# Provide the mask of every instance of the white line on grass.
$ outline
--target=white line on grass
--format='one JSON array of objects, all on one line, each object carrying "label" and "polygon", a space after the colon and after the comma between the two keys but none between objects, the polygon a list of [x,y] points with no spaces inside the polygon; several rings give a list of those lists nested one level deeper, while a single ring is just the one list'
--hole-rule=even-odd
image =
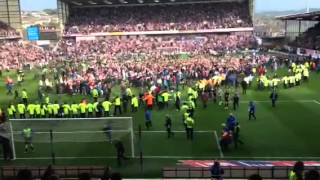
[{"label": "white line on grass", "polygon": [[[232,156],[219,157],[217,156],[151,156],[145,155],[147,156],[143,156],[143,158],[148,159],[194,159],[192,160],[203,159],[207,160],[210,159],[216,159],[235,160],[299,160],[320,160],[320,157],[244,157],[238,156],[240,157]],[[90,157],[54,157],[57,159],[115,159],[118,157],[114,156],[94,156]],[[32,157],[28,158],[15,158],[18,160],[49,160],[53,158],[51,157]],[[141,158],[137,156],[132,159],[138,159]]]},{"label": "white line on grass", "polygon": [[[55,134],[92,134],[101,133],[105,133],[108,131],[72,131],[66,132],[60,131],[56,131],[52,133]],[[167,131],[153,131],[152,131],[145,130],[140,132],[144,133],[167,133]],[[200,131],[194,131],[194,133],[214,133],[214,131],[202,130],[198,130]],[[112,132],[132,132],[129,130],[115,130]],[[187,131],[181,130],[172,131],[172,132],[177,133],[184,133]],[[49,134],[49,132],[35,132],[35,134]],[[22,131],[14,131],[13,135],[14,134],[21,134]],[[135,131],[133,132],[137,133],[140,131]]]},{"label": "white line on grass", "polygon": [[320,102],[316,100],[313,100],[313,102],[320,105]]},{"label": "white line on grass", "polygon": [[220,156],[222,159],[224,157],[221,146],[220,145],[218,136],[216,131],[214,131],[215,138],[216,140],[217,146],[219,150]]},{"label": "white line on grass", "polygon": [[[140,132],[144,133],[167,133],[167,131],[150,131],[147,130],[143,131]],[[200,130],[198,131],[194,131],[194,133],[214,133],[214,131]],[[175,130],[177,131],[173,131],[171,132],[178,133],[186,133],[186,131],[180,130]],[[137,130],[136,132],[138,132]]]},{"label": "white line on grass", "polygon": [[[283,103],[295,103],[293,102],[302,103],[315,103],[315,100],[279,100],[276,102]],[[267,101],[268,100],[264,100],[258,101],[252,100],[252,102],[261,103],[271,103],[271,100]],[[248,103],[251,101],[240,101],[240,103]]]}]

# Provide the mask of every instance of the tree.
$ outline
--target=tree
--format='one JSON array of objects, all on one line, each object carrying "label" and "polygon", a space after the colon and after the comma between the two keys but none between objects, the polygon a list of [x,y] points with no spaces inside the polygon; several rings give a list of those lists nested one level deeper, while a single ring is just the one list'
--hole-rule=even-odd
[{"label": "tree", "polygon": [[43,12],[47,13],[49,15],[57,15],[58,13],[57,9],[44,9]]}]

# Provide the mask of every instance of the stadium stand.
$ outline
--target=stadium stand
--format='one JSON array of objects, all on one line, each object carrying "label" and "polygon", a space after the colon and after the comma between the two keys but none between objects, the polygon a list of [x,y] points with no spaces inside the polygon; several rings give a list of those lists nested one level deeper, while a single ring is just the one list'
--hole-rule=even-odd
[{"label": "stadium stand", "polygon": [[[245,2],[233,2],[175,5],[106,7],[92,8],[71,8],[71,15],[64,31],[65,36],[58,44],[54,50],[46,50],[38,47],[32,43],[26,43],[14,40],[0,42],[0,70],[21,69],[27,65],[31,67],[41,67],[41,78],[35,77],[32,81],[39,80],[39,93],[42,97],[42,88],[50,79],[50,87],[57,87],[57,94],[64,93],[75,95],[84,89],[88,91],[85,95],[90,94],[90,90],[98,89],[106,95],[110,87],[107,81],[119,82],[121,93],[125,92],[125,86],[120,80],[128,80],[133,87],[137,86],[141,87],[158,83],[159,91],[166,80],[176,85],[179,80],[202,80],[217,77],[224,81],[235,83],[244,82],[244,77],[253,74],[265,76],[265,65],[272,61],[269,55],[249,53],[245,55],[240,53],[235,56],[231,52],[246,50],[254,47],[256,41],[251,30],[237,31],[241,28],[253,27],[249,11],[249,7]],[[249,168],[235,167],[225,167],[225,178],[247,178],[252,174],[258,173],[265,178],[276,179],[287,179],[291,167],[253,167]],[[162,171],[163,178],[210,178],[209,168],[165,167]],[[62,178],[74,178],[83,173],[88,173],[93,177],[101,177],[105,171],[104,167],[93,166],[79,167],[66,166],[64,167],[54,167],[56,173]],[[1,171],[1,177],[16,177],[20,170],[27,169],[31,171],[34,177],[40,178],[48,167],[36,167],[2,166]],[[312,37],[319,35],[320,24],[306,32],[302,36],[297,38],[296,44],[319,48],[319,40],[314,41]],[[0,36],[7,36],[14,35],[15,31],[4,24],[0,24]],[[108,35],[94,35],[90,33],[107,33],[109,32],[139,32],[139,35],[130,36],[125,34],[119,33]],[[265,77],[264,83],[268,89],[272,82]],[[150,31],[160,31],[155,35],[145,34]],[[185,30],[194,32],[183,33],[179,32]],[[50,77],[46,72],[53,70]],[[307,169],[316,169],[319,167],[308,167]],[[173,34],[163,33],[171,30]],[[45,31],[56,31],[50,28]],[[227,28],[234,28],[232,32]],[[155,90],[156,95],[161,95]],[[261,77],[259,84],[263,82]],[[198,30],[203,30],[200,34]],[[8,81],[8,85],[13,83]],[[214,32],[210,30],[219,30]]]},{"label": "stadium stand", "polygon": [[66,27],[65,32],[67,34],[77,33],[84,34],[99,32],[121,32],[144,31],[182,30],[218,29],[221,28],[252,27],[252,22],[249,13],[249,6],[245,3],[219,3],[197,4],[175,5],[150,6],[136,7],[127,6],[112,8],[94,8],[72,9],[70,19]]},{"label": "stadium stand", "polygon": [[320,22],[313,27],[309,29],[305,32],[296,38],[296,40],[291,44],[297,47],[301,47],[309,49],[318,50],[320,50]]},{"label": "stadium stand", "polygon": [[[315,11],[307,13],[302,13],[290,15],[280,16],[276,19],[284,21],[285,25],[286,35],[291,34],[289,33],[297,34],[293,42],[290,42],[289,45],[298,48],[303,48],[313,50],[320,50],[320,23],[318,23],[320,20],[320,11]],[[291,29],[288,24],[289,21],[294,21],[298,23],[298,32],[290,32],[293,31],[297,31]],[[302,30],[302,22],[306,22],[304,26],[308,25],[308,29],[304,32],[300,31]]]},{"label": "stadium stand", "polygon": [[20,34],[13,28],[9,26],[5,23],[1,21],[0,22],[0,38],[10,37],[15,36],[20,36]]}]

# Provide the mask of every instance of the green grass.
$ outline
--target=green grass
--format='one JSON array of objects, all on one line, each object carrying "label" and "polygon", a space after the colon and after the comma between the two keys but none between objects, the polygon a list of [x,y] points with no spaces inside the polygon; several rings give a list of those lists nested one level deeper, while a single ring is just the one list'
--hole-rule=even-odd
[{"label": "green grass", "polygon": [[[225,159],[270,159],[274,160],[287,159],[297,159],[305,157],[316,157],[313,159],[319,159],[320,146],[318,132],[317,128],[320,127],[320,105],[311,101],[307,103],[299,100],[316,100],[320,101],[320,93],[319,74],[311,73],[310,81],[292,89],[279,89],[279,102],[276,108],[272,108],[270,102],[258,102],[259,101],[268,101],[269,92],[267,90],[263,91],[257,91],[254,86],[249,90],[245,96],[241,96],[241,101],[255,100],[257,103],[257,120],[248,121],[247,105],[249,105],[245,102],[240,104],[240,109],[235,112],[237,118],[240,122],[241,126],[241,137],[245,144],[236,150],[232,148],[228,151],[223,153]],[[211,159],[220,158],[220,152],[213,132],[216,130],[219,136],[222,124],[226,119],[230,111],[226,111],[222,107],[210,102],[207,109],[202,109],[200,101],[199,106],[196,110],[195,117],[196,124],[195,131],[211,131],[206,133],[195,133],[195,140],[192,142],[186,140],[185,133],[177,132],[172,139],[167,139],[166,134],[159,132],[146,132],[142,133],[142,147],[143,153],[147,158],[144,159],[143,171],[140,170],[139,159],[132,159],[126,162],[124,166],[120,168],[117,167],[115,159],[105,158],[79,159],[57,159],[57,165],[110,165],[116,171],[120,171],[126,177],[161,177],[161,167],[175,166],[178,161],[184,157],[186,158],[193,157],[192,159]],[[96,142],[86,143],[73,142],[73,143],[56,142],[53,147],[57,157],[93,157],[115,155],[115,151],[113,146],[107,143]],[[183,126],[181,122],[181,114],[175,110],[171,102],[169,110],[154,110],[152,115],[153,121],[153,126],[151,131],[164,131],[164,115],[169,114],[173,119],[173,129],[179,131],[183,131]],[[50,146],[46,143],[36,143],[36,152],[27,154],[23,154],[23,145],[20,143],[16,143],[17,155],[22,158],[43,157],[50,157]],[[22,86],[28,90],[31,100],[36,100],[37,89],[36,88],[38,80],[33,80],[34,72],[28,72],[26,75],[26,81]],[[50,163],[51,159],[39,159],[29,160],[20,159],[8,163],[1,161],[1,165],[46,165]],[[144,115],[142,107],[136,114],[127,113],[122,116],[132,116],[134,121],[134,129],[137,131],[140,124],[145,131],[144,124]],[[83,96],[75,96],[50,94],[52,101],[57,100],[71,102],[75,100],[80,100]],[[0,82],[0,103],[4,108],[13,97],[5,95],[4,83]],[[135,143],[136,157],[138,155],[139,145],[136,141]],[[118,92],[119,87],[115,87],[114,93]],[[10,72],[3,75],[4,78],[9,74],[14,74]],[[285,73],[285,70],[281,70],[279,74]]]}]

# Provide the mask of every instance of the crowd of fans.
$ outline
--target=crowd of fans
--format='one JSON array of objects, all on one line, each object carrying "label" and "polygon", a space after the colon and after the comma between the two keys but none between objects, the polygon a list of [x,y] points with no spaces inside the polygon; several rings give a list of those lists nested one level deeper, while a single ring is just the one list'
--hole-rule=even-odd
[{"label": "crowd of fans", "polygon": [[129,37],[122,36],[116,37],[107,37],[94,40],[77,42],[73,39],[62,41],[59,46],[60,54],[72,58],[85,58],[97,56],[101,59],[118,59],[129,58],[132,56],[156,57],[184,52],[193,55],[210,54],[218,52],[232,51],[237,50],[242,50],[247,48],[251,48],[255,41],[255,40],[251,33],[241,33],[243,34],[209,35],[200,35],[166,36],[159,36]]},{"label": "crowd of fans", "polygon": [[293,43],[295,46],[309,49],[316,50],[320,50],[320,22],[313,27],[309,29],[298,37],[296,39]]},{"label": "crowd of fans", "polygon": [[[197,79],[208,78],[221,73],[226,74],[231,71],[242,72],[250,70],[253,65],[257,65],[265,63],[268,58],[264,56],[248,57],[237,57],[225,55],[218,57],[219,52],[231,52],[248,48],[253,44],[254,39],[251,33],[243,33],[239,34],[217,35],[154,36],[130,37],[104,37],[89,41],[77,41],[74,39],[65,39],[60,41],[55,51],[47,51],[32,44],[25,44],[14,41],[0,43],[0,60],[2,69],[21,69],[27,65],[31,67],[45,67],[42,74],[44,75],[39,84],[46,89],[52,88],[54,83],[59,86],[57,92],[62,92],[74,93],[83,92],[83,87],[89,93],[91,88],[108,89],[105,80],[112,81],[128,80],[136,86],[140,86],[161,80],[170,84],[178,84],[185,79]],[[55,77],[47,76],[47,71],[52,71]]]},{"label": "crowd of fans", "polygon": [[[25,44],[21,42],[13,41],[2,42],[0,45],[0,66],[1,70],[10,69],[21,69],[27,66],[31,68],[36,67],[45,67],[43,71],[44,75],[39,84],[46,89],[51,89],[55,83],[61,90],[57,90],[58,93],[62,91],[72,93],[82,92],[83,86],[89,91],[94,87],[98,87],[98,89],[104,89],[108,87],[103,82],[107,80],[111,81],[128,80],[137,86],[141,86],[159,79],[165,79],[172,84],[176,84],[183,79],[195,79],[208,78],[214,75],[213,73],[226,73],[230,71],[235,70],[243,72],[246,68],[250,68],[253,64],[257,64],[267,62],[267,57],[259,56],[255,59],[251,58],[238,58],[231,56],[218,57],[220,52],[231,52],[248,48],[253,44],[254,40],[251,34],[241,33],[243,34],[215,35],[198,35],[168,36],[120,37],[105,37],[89,41],[75,41],[75,39],[65,39],[60,41],[55,51],[47,51],[32,44]],[[49,70],[56,76],[45,76]]]},{"label": "crowd of fans", "polygon": [[[43,76],[38,85],[52,87],[52,84],[59,84],[68,92],[73,93],[80,92],[83,86],[101,89],[106,88],[103,84],[104,80],[129,80],[135,85],[139,86],[143,84],[162,80],[176,84],[185,79],[198,79],[211,77],[215,74],[226,74],[231,71],[243,72],[255,65],[265,63],[268,59],[263,56],[252,57],[216,56],[226,53],[252,48],[255,40],[251,32],[245,33],[207,34],[146,36],[125,36],[97,37],[92,40],[77,41],[72,38],[66,38],[60,41],[54,51],[47,51],[32,44],[25,44],[14,41],[0,43],[0,69],[21,69],[27,65],[31,67],[37,66],[44,67]],[[176,30],[191,30],[225,28],[246,27],[251,27],[252,23],[249,14],[248,4],[242,2],[234,3],[220,3],[173,5],[130,7],[79,9],[71,10],[69,23],[66,27],[65,33],[79,33],[129,31]],[[52,69],[55,78],[46,76]]]},{"label": "crowd of fans", "polygon": [[79,33],[84,34],[99,32],[122,32],[145,31],[181,30],[197,30],[210,29],[225,28],[248,27],[252,27],[252,22],[249,13],[249,6],[245,3],[233,3],[219,3],[197,4],[173,5],[146,6],[130,7],[102,8],[80,9],[75,9],[71,10],[69,22],[66,27],[65,34]]},{"label": "crowd of fans", "polygon": [[111,88],[114,83],[121,82],[125,82],[129,81],[133,86],[142,88],[155,86],[160,85],[167,88],[172,89],[178,88],[180,86],[184,86],[187,82],[195,80],[208,79],[217,76],[226,78],[226,81],[234,82],[237,81],[237,75],[243,74],[243,76],[251,74],[252,67],[263,65],[269,60],[268,56],[261,55],[254,57],[250,56],[246,57],[225,56],[221,57],[203,56],[198,56],[192,57],[187,60],[167,59],[159,59],[136,61],[132,60],[122,61],[107,61],[103,63],[94,61],[89,61],[90,65],[83,62],[65,62],[63,65],[54,67],[53,70],[54,74],[48,73],[41,74],[43,78],[39,81],[40,88],[48,89],[52,89],[54,86],[49,84],[56,84],[56,93],[79,94],[87,95],[95,88],[102,94],[110,94]]},{"label": "crowd of fans", "polygon": [[20,35],[16,30],[5,23],[1,21],[0,22],[0,37],[5,37],[16,36],[20,36]]},{"label": "crowd of fans", "polygon": [[46,64],[47,64],[48,60],[52,59],[54,57],[48,54],[50,54],[50,53],[37,46],[32,44],[28,44],[18,41],[2,41],[4,42],[0,42],[0,70],[5,69],[20,69],[24,67],[26,65],[30,65],[31,67],[36,66],[42,66]]}]

